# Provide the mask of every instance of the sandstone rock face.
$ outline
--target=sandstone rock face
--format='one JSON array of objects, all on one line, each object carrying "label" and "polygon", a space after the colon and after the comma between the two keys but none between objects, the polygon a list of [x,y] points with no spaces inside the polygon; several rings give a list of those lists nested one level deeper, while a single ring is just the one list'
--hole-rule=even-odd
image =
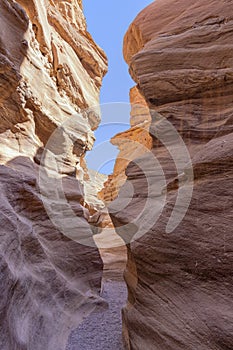
[{"label": "sandstone rock face", "polygon": [[[119,198],[110,205],[111,216],[118,233],[128,243],[128,264],[125,274],[129,292],[128,305],[123,311],[125,346],[129,349],[187,350],[233,349],[232,277],[233,248],[232,231],[233,214],[231,185],[233,176],[232,159],[233,141],[232,118],[232,38],[232,2],[212,1],[205,3],[198,0],[188,3],[184,1],[158,0],[141,12],[130,27],[125,37],[124,52],[132,76],[135,80],[138,88],[151,110],[152,120],[150,130],[153,140],[153,149],[129,164],[126,171],[127,181],[120,191]],[[190,154],[191,163],[180,153],[175,155],[174,134],[169,132],[168,124],[172,131],[177,130],[182,137]],[[176,213],[181,213],[186,207],[187,211],[180,223],[168,231],[167,226],[176,206]],[[186,198],[186,189],[193,190],[190,205]],[[177,199],[183,192],[183,198],[177,206]],[[167,191],[164,195],[164,185],[167,185]],[[177,170],[177,162],[181,165]],[[149,218],[145,209],[150,213]],[[163,170],[163,177],[159,164]],[[155,158],[158,162],[152,163]]]},{"label": "sandstone rock face", "polygon": [[86,205],[84,184],[90,179],[84,160],[85,151],[91,149],[94,140],[93,131],[98,125],[100,118],[98,109],[99,91],[103,75],[106,71],[106,58],[103,52],[93,41],[86,28],[81,1],[72,0],[62,1],[50,1],[2,0],[0,6],[0,135],[1,237],[0,253],[1,257],[1,317],[0,348],[4,350],[45,350],[64,349],[71,329],[77,325],[85,315],[101,303],[99,296],[103,266],[88,220],[90,214]]}]

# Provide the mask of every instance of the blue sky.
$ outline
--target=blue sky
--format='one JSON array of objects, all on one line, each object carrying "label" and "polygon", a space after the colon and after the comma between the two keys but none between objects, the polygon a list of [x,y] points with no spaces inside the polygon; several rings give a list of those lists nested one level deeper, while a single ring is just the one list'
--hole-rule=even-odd
[{"label": "blue sky", "polygon": [[[123,38],[130,24],[139,12],[153,1],[149,0],[136,0],[126,1],[120,0],[116,1],[108,0],[100,0],[96,1],[90,0],[83,0],[84,13],[86,17],[88,30],[97,44],[104,49],[108,58],[109,70],[103,81],[100,97],[100,103],[103,104],[115,102],[122,102],[122,108],[113,103],[111,107],[104,107],[104,120],[100,127],[96,132],[96,138],[97,140],[95,145],[102,148],[102,161],[97,165],[96,157],[90,155],[93,151],[87,155],[88,166],[91,168],[107,174],[111,173],[113,168],[114,160],[118,152],[116,148],[109,144],[108,140],[118,132],[125,130],[129,127],[129,114],[126,116],[126,112],[129,108],[127,104],[129,103],[129,91],[131,87],[135,85],[128,72],[128,67],[123,58],[122,48],[123,46]],[[123,108],[124,120],[117,118],[113,120],[111,109],[114,110]],[[104,143],[103,147],[99,146]],[[112,157],[112,161],[108,162],[109,161]],[[105,162],[103,160],[105,155]]]}]

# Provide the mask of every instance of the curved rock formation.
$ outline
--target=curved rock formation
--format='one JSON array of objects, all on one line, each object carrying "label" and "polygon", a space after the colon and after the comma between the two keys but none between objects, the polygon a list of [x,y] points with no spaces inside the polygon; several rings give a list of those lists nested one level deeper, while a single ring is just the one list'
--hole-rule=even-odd
[{"label": "curved rock formation", "polygon": [[[231,291],[233,282],[231,272],[233,260],[232,249],[233,245],[231,228],[233,220],[232,191],[231,187],[233,173],[232,162],[233,139],[232,120],[233,102],[232,77],[232,3],[228,1],[223,2],[213,1],[206,3],[196,0],[191,3],[185,1],[157,0],[138,15],[126,34],[124,45],[124,54],[130,68],[130,72],[151,110],[152,120],[150,131],[153,138],[153,148],[151,153],[142,156],[129,164],[126,171],[127,181],[120,191],[119,197],[110,207],[111,216],[119,234],[128,242],[128,264],[125,274],[129,292],[128,304],[123,312],[125,345],[127,349],[190,350],[233,349],[233,300]],[[177,171],[176,164],[182,160],[182,153],[174,157],[174,133],[169,133],[168,124],[171,130],[177,130],[182,137],[191,156],[191,163],[185,160]],[[176,214],[188,209],[183,220],[168,231],[167,226],[176,202]],[[193,185],[193,193],[190,206],[183,193],[183,199],[177,207],[177,196],[188,188],[192,190]],[[163,180],[159,166],[152,166],[152,159],[157,159],[163,169],[165,176]],[[152,205],[144,212],[148,201]],[[168,186],[164,196],[164,184]],[[153,185],[148,193],[149,183]],[[195,176],[192,182],[192,170]],[[141,220],[134,219],[141,215]],[[161,139],[166,141],[164,146]],[[146,225],[147,231],[143,231]]]},{"label": "curved rock formation", "polygon": [[[92,231],[88,223],[89,211],[85,207],[85,198],[83,183],[90,178],[84,162],[85,151],[91,149],[94,140],[93,131],[98,125],[100,118],[98,109],[99,91],[102,79],[107,67],[105,54],[93,41],[86,28],[81,1],[25,0],[2,0],[0,6],[0,136],[1,150],[0,154],[1,218],[1,243],[0,247],[1,265],[1,312],[0,349],[5,350],[45,350],[64,349],[70,330],[74,327],[91,311],[102,302],[99,296],[103,266],[99,253],[92,237]],[[59,189],[63,193],[60,199]]]}]

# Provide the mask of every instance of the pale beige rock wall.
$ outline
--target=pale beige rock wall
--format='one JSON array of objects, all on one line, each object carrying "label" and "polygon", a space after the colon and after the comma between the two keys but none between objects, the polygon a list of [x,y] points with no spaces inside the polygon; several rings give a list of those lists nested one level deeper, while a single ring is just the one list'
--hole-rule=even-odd
[{"label": "pale beige rock wall", "polygon": [[87,31],[82,11],[77,1],[60,1],[59,3],[51,1],[22,1],[16,2],[4,0],[1,4],[1,70],[2,74],[1,95],[1,109],[2,119],[1,128],[2,162],[20,154],[25,154],[32,157],[40,146],[44,146],[52,132],[71,115],[77,114],[77,121],[83,126],[76,131],[77,141],[80,145],[79,156],[83,153],[85,149],[90,149],[93,143],[93,136],[90,129],[96,128],[100,120],[98,108],[85,113],[78,114],[86,109],[95,107],[99,100],[99,90],[102,78],[106,71],[106,57],[99,47],[94,43]]}]

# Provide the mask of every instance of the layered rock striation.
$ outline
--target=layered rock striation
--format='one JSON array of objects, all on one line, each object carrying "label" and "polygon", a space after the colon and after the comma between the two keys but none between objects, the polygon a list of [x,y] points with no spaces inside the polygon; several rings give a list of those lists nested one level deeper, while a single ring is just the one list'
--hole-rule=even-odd
[{"label": "layered rock striation", "polygon": [[129,28],[124,41],[124,54],[131,73],[151,112],[152,119],[150,129],[153,140],[153,149],[131,162],[126,169],[127,180],[119,193],[119,197],[110,206],[109,210],[118,233],[128,244],[128,263],[125,275],[129,293],[128,302],[123,314],[125,344],[127,349],[190,350],[231,349],[233,345],[232,281],[233,245],[231,229],[233,220],[232,193],[232,151],[233,147],[232,118],[233,105],[232,62],[231,42],[233,37],[232,27],[231,2],[212,1],[207,4],[197,0],[191,3],[185,1],[157,0],[141,12]]},{"label": "layered rock striation", "polygon": [[[99,296],[103,266],[99,252],[92,237],[93,233],[88,222],[90,214],[85,198],[85,183],[90,181],[84,158],[86,150],[90,150],[94,141],[93,131],[98,125],[100,118],[98,107],[99,93],[102,79],[107,69],[107,62],[105,54],[93,41],[87,30],[81,1],[23,0],[2,0],[0,6],[0,134],[1,238],[0,252],[1,288],[0,348],[4,350],[14,350],[64,349],[71,329],[76,326],[90,312],[102,302]],[[92,206],[97,210],[98,203]]]}]

